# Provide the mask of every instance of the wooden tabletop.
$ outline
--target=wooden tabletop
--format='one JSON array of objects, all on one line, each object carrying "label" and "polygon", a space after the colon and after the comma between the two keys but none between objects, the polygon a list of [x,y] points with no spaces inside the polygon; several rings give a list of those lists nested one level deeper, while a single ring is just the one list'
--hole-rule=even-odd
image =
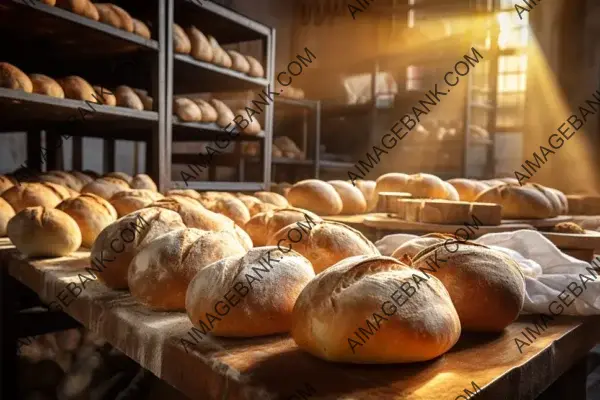
[{"label": "wooden tabletop", "polygon": [[[551,322],[529,346],[523,346],[521,354],[515,343],[515,338],[524,339],[520,332],[527,327],[535,328],[526,316],[506,329],[503,334],[489,335],[464,334],[450,352],[430,362],[401,365],[381,365],[371,366],[328,363],[300,351],[288,335],[271,336],[251,339],[205,339],[187,354],[180,339],[192,340],[186,335],[192,325],[184,313],[151,312],[136,301],[125,291],[111,291],[96,281],[86,283],[86,287],[77,298],[67,297],[65,311],[89,329],[97,333],[141,365],[191,398],[206,399],[399,399],[423,400],[454,399],[465,394],[464,389],[474,392],[472,381],[480,388],[477,399],[533,399],[586,354],[600,336],[600,317],[579,318],[560,317]],[[39,294],[45,302],[55,301],[70,281],[81,285],[78,275],[88,264],[88,252],[79,252],[70,257],[32,261],[25,260],[6,239],[0,239],[0,265],[14,277]]]}]

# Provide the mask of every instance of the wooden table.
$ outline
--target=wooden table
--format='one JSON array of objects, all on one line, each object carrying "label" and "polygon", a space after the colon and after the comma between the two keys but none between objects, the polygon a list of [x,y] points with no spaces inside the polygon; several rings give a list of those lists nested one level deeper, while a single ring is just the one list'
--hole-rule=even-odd
[{"label": "wooden table", "polygon": [[[585,356],[600,337],[600,317],[582,319],[559,317],[529,346],[520,353],[514,341],[526,327],[530,327],[529,318],[523,317],[499,335],[483,335],[465,334],[450,352],[433,361],[415,364],[371,366],[327,363],[300,351],[288,335],[273,336],[249,339],[206,339],[193,350],[186,354],[179,339],[185,337],[192,324],[184,313],[151,312],[136,301],[125,291],[111,291],[96,281],[88,282],[85,290],[65,308],[66,312],[89,329],[97,333],[141,365],[191,398],[206,399],[406,399],[416,400],[469,398],[463,390],[475,391],[472,381],[482,390],[477,394],[477,399],[534,399],[554,382],[554,386],[544,396],[568,396],[547,398],[585,399]],[[70,257],[33,261],[26,261],[6,239],[0,239],[0,265],[13,277],[33,290],[46,302],[53,301],[69,282],[79,282],[78,276],[88,264],[88,252],[79,252]],[[299,392],[308,393],[313,390],[312,395],[300,396]]]}]

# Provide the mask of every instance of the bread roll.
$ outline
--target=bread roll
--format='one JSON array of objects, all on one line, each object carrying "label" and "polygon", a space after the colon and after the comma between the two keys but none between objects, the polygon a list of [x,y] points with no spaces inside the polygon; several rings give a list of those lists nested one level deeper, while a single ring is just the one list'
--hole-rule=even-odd
[{"label": "bread roll", "polygon": [[[120,20],[120,28],[128,32],[134,32],[134,25],[133,20],[127,11],[120,7],[114,4],[110,3],[105,3],[116,13]],[[98,4],[95,5],[98,6]]]},{"label": "bread roll", "polygon": [[[293,308],[296,300],[305,286],[315,275],[310,262],[299,254],[293,251],[285,254],[275,247],[262,247],[251,250],[245,255],[228,257],[207,266],[198,272],[188,286],[185,302],[186,311],[193,324],[199,328],[206,324],[207,314],[218,315],[220,320],[216,322],[210,331],[213,335],[229,337],[249,337],[288,332],[291,328]],[[238,282],[248,288],[248,293],[236,301],[230,296],[224,297]]]},{"label": "bread roll", "polygon": [[190,99],[198,106],[201,112],[202,122],[211,123],[216,122],[218,118],[218,114],[216,110],[213,106],[203,99],[197,98]]},{"label": "bread roll", "polygon": [[250,218],[250,213],[248,209],[241,200],[234,197],[228,198],[212,199],[205,194],[204,197],[199,200],[206,208],[214,212],[222,214],[228,217],[241,227],[243,227]]},{"label": "bread roll", "polygon": [[191,43],[185,31],[177,24],[173,22],[173,29],[174,51],[176,53],[185,54],[189,54],[191,50]]},{"label": "bread roll", "polygon": [[152,178],[145,174],[136,174],[132,179],[130,185],[132,189],[143,189],[155,191],[158,191],[158,189]]},{"label": "bread roll", "polygon": [[74,220],[64,212],[51,208],[38,206],[26,208],[18,212],[9,222],[7,228],[8,237],[18,250],[28,257],[59,257],[69,255],[80,247],[82,239],[80,230]]},{"label": "bread roll", "polygon": [[70,197],[68,191],[63,187],[50,183],[45,182],[43,183],[22,183],[7,190],[2,193],[2,198],[8,202],[17,213],[28,207],[42,206],[46,208],[54,208],[62,201]]},{"label": "bread roll", "polygon": [[101,232],[92,246],[90,258],[92,268],[99,270],[97,277],[109,287],[113,289],[128,289],[127,275],[130,262],[140,249],[158,237],[174,230],[186,228],[180,216],[173,211],[160,208],[145,208],[127,215],[110,224]]},{"label": "bread roll", "polygon": [[15,186],[15,181],[10,177],[4,175],[0,175],[0,195],[7,190],[14,186]]},{"label": "bread roll", "polygon": [[203,33],[193,26],[189,26],[186,30],[187,35],[189,35],[189,40],[191,49],[188,53],[194,58],[201,61],[210,62],[214,59],[214,51],[206,36]]},{"label": "bread roll", "polygon": [[123,107],[131,108],[140,111],[144,111],[144,106],[141,100],[138,95],[134,92],[132,88],[124,85],[116,87],[115,93],[117,101],[117,105]]},{"label": "bread roll", "polygon": [[250,69],[250,64],[244,56],[238,52],[233,50],[227,50],[227,54],[228,53],[232,61],[232,69],[242,73],[249,73]]},{"label": "bread roll", "polygon": [[174,98],[173,110],[176,115],[184,122],[198,122],[202,121],[202,114],[200,108],[194,102],[189,99],[185,98]]},{"label": "bread roll", "polygon": [[453,201],[459,201],[460,197],[458,191],[450,183],[443,181],[442,182],[442,183],[445,187],[445,194],[443,198],[443,199]]},{"label": "bread roll", "polygon": [[117,104],[117,100],[115,95],[109,90],[103,87],[94,84],[93,88],[96,94],[97,100],[99,102],[104,105],[111,106],[116,106]]},{"label": "bread roll", "polygon": [[347,215],[364,214],[367,209],[366,199],[360,190],[348,182],[341,180],[333,180],[327,182],[332,185],[341,198],[343,206],[341,213]]},{"label": "bread roll", "polygon": [[129,185],[124,181],[109,177],[97,179],[93,182],[88,184],[82,188],[81,193],[92,193],[97,195],[109,201],[111,197],[118,192],[129,189]]},{"label": "bread roll", "polygon": [[286,198],[278,193],[263,191],[259,192],[254,192],[254,196],[264,202],[272,204],[278,207],[288,207],[290,206]]},{"label": "bread roll", "polygon": [[89,2],[90,4],[89,0],[56,0],[56,6],[61,8],[66,9],[76,14],[83,16]]},{"label": "bread roll", "polygon": [[431,234],[427,234],[407,241],[395,249],[391,256],[392,257],[402,262],[407,262],[408,260],[404,257],[408,257],[411,261],[418,253],[432,245],[441,243],[448,239],[456,239],[451,235],[436,233]]},{"label": "bread roll", "polygon": [[251,56],[247,55],[245,56],[250,66],[250,71],[249,69],[248,75],[261,78],[265,76],[264,68],[258,60]]},{"label": "bread roll", "polygon": [[230,57],[220,46],[216,39],[212,36],[208,35],[207,37],[210,47],[211,45],[213,55],[212,59],[212,63],[227,68],[231,68],[232,64],[232,61]]},{"label": "bread roll", "polygon": [[276,233],[282,229],[292,224],[301,223],[298,227],[302,229],[305,225],[310,227],[311,224],[322,221],[320,217],[310,211],[294,208],[284,208],[286,209],[272,210],[256,214],[245,224],[244,229],[250,236],[255,247],[266,245],[269,239]]},{"label": "bread roll", "polygon": [[218,117],[216,122],[218,126],[224,128],[233,123],[234,115],[232,111],[221,101],[216,99],[211,99],[210,104],[214,107],[218,114]]},{"label": "bread roll", "polygon": [[151,39],[151,34],[150,30],[146,24],[138,19],[132,18],[133,28],[133,33],[134,33],[138,35],[147,39]]},{"label": "bread roll", "polygon": [[163,198],[163,195],[154,191],[142,189],[135,190],[127,190],[115,193],[111,198],[110,202],[117,212],[118,216],[120,217],[148,206],[154,202]]},{"label": "bread roll", "polygon": [[64,92],[61,86],[53,79],[45,75],[41,74],[31,74],[29,77],[32,83],[32,89],[33,93],[36,93],[46,95],[57,98],[64,98],[65,96]]},{"label": "bread roll", "polygon": [[502,219],[537,219],[550,218],[556,215],[553,207],[549,200],[540,191],[533,187],[504,184],[490,188],[479,194],[475,200],[476,202],[491,203],[502,205]]},{"label": "bread roll", "polygon": [[94,3],[95,6],[99,14],[99,21],[103,23],[107,24],[119,29],[124,29],[123,22],[122,18],[116,10],[108,3]]},{"label": "bread roll", "polygon": [[328,183],[314,179],[307,179],[299,182],[293,185],[287,194],[287,200],[292,206],[309,210],[321,215],[337,215],[342,211],[343,207],[342,199],[336,191],[333,186]]},{"label": "bread roll", "polygon": [[[422,198],[443,199],[452,200],[448,191],[449,189],[445,182],[435,175],[418,173],[418,174],[410,175],[407,181],[406,191],[412,194],[414,198]],[[458,197],[457,191],[456,193],[456,197]]]},{"label": "bread roll", "polygon": [[517,263],[502,252],[472,242],[455,240],[447,240],[424,249],[413,258],[412,267],[432,275],[441,280],[447,289],[458,313],[463,330],[483,332],[500,332],[517,318],[523,306],[525,294],[525,284],[524,277]]},{"label": "bread roll", "polygon": [[277,232],[267,240],[267,245],[277,245],[284,249],[291,248],[310,260],[317,274],[345,258],[357,255],[381,255],[376,247],[359,231],[341,223],[320,220],[301,226],[297,223],[288,225]]},{"label": "bread roll", "polygon": [[188,285],[197,273],[212,263],[231,256],[242,256],[247,252],[230,232],[217,232],[205,231],[191,228],[172,231],[155,239],[139,251],[131,262],[128,274],[129,289],[133,297],[152,309],[161,310],[185,310],[185,298]]},{"label": "bread roll", "polygon": [[[448,292],[439,280],[412,269],[392,258],[381,256],[358,256],[343,260],[317,276],[307,284],[297,300],[293,311],[291,336],[299,347],[315,356],[328,361],[370,364],[406,363],[430,360],[448,351],[458,340],[461,333],[461,324]],[[403,291],[402,287],[414,288],[412,294]]]},{"label": "bread roll", "polygon": [[458,178],[446,181],[449,183],[456,189],[459,195],[459,200],[464,201],[471,202],[475,201],[475,198],[482,192],[489,187],[484,183],[479,181],[469,179]]},{"label": "bread roll", "polygon": [[11,205],[7,201],[0,197],[0,237],[3,237],[7,235],[7,226],[10,219],[15,216],[15,212]]},{"label": "bread roll", "polygon": [[31,80],[25,73],[15,66],[5,62],[0,62],[0,87],[16,90],[21,90],[28,93],[32,93],[33,89],[33,85]]},{"label": "bread roll", "polygon": [[97,103],[96,97],[96,93],[92,86],[86,81],[82,78],[77,76],[68,76],[68,77],[57,80],[64,92],[66,98],[78,100],[88,101],[92,103]]},{"label": "bread roll", "polygon": [[83,247],[91,248],[101,231],[117,219],[117,212],[113,206],[107,201],[100,197],[90,193],[85,193],[75,198],[67,199],[61,202],[56,208],[68,214],[77,224],[81,232],[82,240]]},{"label": "bread roll", "polygon": [[87,0],[85,3],[84,8],[81,14],[85,17],[86,17],[95,21],[99,21],[100,17],[99,13],[96,7],[91,1]]},{"label": "bread roll", "polygon": [[409,175],[402,173],[386,173],[388,174],[381,175],[376,181],[375,191],[372,200],[372,206],[371,210],[376,209],[379,199],[379,193],[384,192],[408,192],[408,183]]}]

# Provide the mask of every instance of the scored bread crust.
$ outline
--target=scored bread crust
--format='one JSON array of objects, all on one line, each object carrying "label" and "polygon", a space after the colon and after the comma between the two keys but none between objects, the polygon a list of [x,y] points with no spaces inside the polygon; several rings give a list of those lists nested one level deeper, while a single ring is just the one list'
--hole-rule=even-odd
[{"label": "scored bread crust", "polygon": [[537,219],[550,218],[555,216],[553,207],[549,199],[536,188],[509,184],[504,184],[492,187],[479,194],[475,200],[477,202],[501,204],[502,208],[502,219]]},{"label": "scored bread crust", "polygon": [[82,247],[92,248],[94,242],[102,230],[115,221],[118,217],[117,212],[113,206],[106,200],[96,195],[90,193],[86,193],[74,198],[66,199],[59,204],[56,208],[70,215],[78,225],[82,235]]},{"label": "scored bread crust", "polygon": [[264,202],[272,204],[278,207],[290,207],[290,205],[285,197],[277,193],[264,191],[256,192],[255,191],[254,196]]},{"label": "scored bread crust", "polygon": [[148,206],[154,202],[163,198],[163,195],[155,191],[144,189],[132,189],[115,193],[110,199],[110,202],[117,212],[119,217],[123,216]]},{"label": "scored bread crust", "polygon": [[[294,305],[291,335],[300,348],[324,360],[340,362],[382,364],[414,362],[430,360],[446,352],[457,342],[461,332],[460,321],[447,291],[439,280],[425,275],[390,257],[380,256],[357,256],[343,260],[315,277],[304,289]],[[416,289],[412,296],[395,297],[400,303],[394,303],[391,297],[396,292],[403,293],[399,288],[407,282]],[[355,334],[361,328],[372,329],[372,337],[363,332],[368,340],[362,340]],[[374,313],[387,319],[374,324],[374,329],[367,326],[366,321],[374,322]],[[394,314],[390,304],[383,306],[386,301],[397,307]],[[413,275],[420,277],[418,287]]]},{"label": "scored bread crust", "polygon": [[326,182],[315,179],[308,179],[295,183],[287,193],[286,197],[289,203],[294,207],[306,209],[320,215],[337,215],[342,211],[343,207],[342,199],[333,186]]},{"label": "scored bread crust", "polygon": [[323,220],[311,211],[295,208],[285,208],[256,214],[245,224],[244,229],[250,236],[255,246],[265,246],[270,238],[280,230],[292,224],[304,221],[305,224],[310,224],[307,221],[307,216],[315,222],[319,222]]},{"label": "scored bread crust", "polygon": [[474,180],[461,178],[457,178],[455,179],[451,179],[447,181],[449,183],[456,189],[459,195],[459,200],[464,201],[473,202],[480,193],[488,189],[489,186],[482,182]]},{"label": "scored bread crust", "polygon": [[96,180],[86,185],[81,189],[81,193],[92,193],[97,195],[107,200],[109,200],[115,194],[124,190],[128,190],[130,188],[128,184],[123,180],[111,177],[103,177]]},{"label": "scored bread crust", "polygon": [[157,192],[158,188],[152,178],[146,174],[136,174],[132,179],[130,185],[132,189],[144,189],[151,190]]},{"label": "scored bread crust", "polygon": [[18,212],[28,207],[42,206],[48,208],[54,208],[62,201],[70,197],[67,189],[58,185],[46,182],[40,183],[24,183],[14,186],[3,192],[1,196],[7,201],[16,212]]}]

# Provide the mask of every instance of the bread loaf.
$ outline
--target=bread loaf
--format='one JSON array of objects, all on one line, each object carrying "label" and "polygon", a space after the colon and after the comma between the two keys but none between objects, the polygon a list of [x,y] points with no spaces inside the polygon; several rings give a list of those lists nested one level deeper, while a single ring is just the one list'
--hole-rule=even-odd
[{"label": "bread loaf", "polygon": [[227,127],[229,125],[233,125],[234,114],[222,101],[215,99],[211,99],[210,104],[214,107],[217,112],[218,116],[217,121],[216,120],[217,125],[223,128]]},{"label": "bread loaf", "polygon": [[206,208],[214,212],[222,214],[228,217],[241,227],[250,219],[250,212],[243,202],[233,196],[220,198],[212,198],[206,194],[201,194],[202,197],[199,200]]},{"label": "bread loaf", "polygon": [[310,260],[317,274],[345,258],[357,255],[381,255],[376,247],[359,231],[341,223],[325,221],[313,221],[302,226],[297,223],[284,227],[267,240],[267,245],[276,245],[284,249],[288,248],[298,252]]},{"label": "bread loaf", "polygon": [[44,179],[50,182],[61,185],[68,188],[76,191],[80,191],[83,186],[81,181],[73,175],[67,172],[63,171],[51,170],[39,176],[40,180],[44,181]]},{"label": "bread loaf", "polygon": [[[122,172],[118,172],[112,171],[114,172],[110,172],[103,175],[103,178],[108,180],[115,181],[111,178],[115,178],[118,179],[123,182],[127,183],[129,185],[132,180],[132,178],[129,174]],[[114,182],[118,183],[122,182],[116,181]]]},{"label": "bread loaf", "polygon": [[[422,198],[443,199],[452,200],[449,190],[450,185],[446,186],[445,182],[435,175],[419,173],[419,174],[410,175],[407,180],[406,191],[412,194],[414,198]],[[456,195],[452,197],[456,197],[458,201],[458,195],[455,191]]]},{"label": "bread loaf", "polygon": [[129,189],[129,185],[124,181],[119,179],[108,177],[100,178],[88,184],[82,188],[81,193],[92,193],[97,195],[107,200],[109,200],[116,193],[125,190]]},{"label": "bread loaf", "polygon": [[[110,3],[106,3],[117,15],[120,20],[120,28],[128,32],[134,32],[134,25],[133,20],[127,11],[120,7],[114,4]],[[98,4],[95,5],[98,6]]]},{"label": "bread loaf", "polygon": [[233,50],[227,50],[227,54],[228,53],[232,61],[232,69],[242,73],[249,73],[250,69],[250,64],[244,56],[238,52]]},{"label": "bread loaf", "polygon": [[117,105],[117,101],[116,97],[112,92],[105,88],[94,84],[93,88],[96,94],[96,95],[98,102],[104,105],[111,106],[115,106]]},{"label": "bread loaf", "polygon": [[379,193],[386,192],[408,192],[408,183],[409,175],[402,173],[386,173],[388,174],[381,175],[376,181],[375,193],[374,194],[372,200],[373,201],[371,210],[376,209],[379,199]]},{"label": "bread loaf", "polygon": [[485,332],[500,332],[517,318],[523,306],[525,294],[525,284],[524,277],[517,263],[503,253],[485,246],[466,241],[450,240],[427,247],[415,256],[412,263],[412,267],[432,275],[439,279],[445,286],[458,313],[463,330]]},{"label": "bread loaf", "polygon": [[174,98],[173,110],[176,115],[184,122],[198,122],[202,121],[202,114],[200,108],[194,102],[189,99],[185,98]]},{"label": "bread loaf", "polygon": [[28,93],[32,93],[33,89],[33,85],[29,77],[25,73],[15,66],[5,62],[0,62],[0,87],[16,90],[21,90]]},{"label": "bread loaf", "polygon": [[78,100],[88,101],[92,103],[97,103],[96,97],[96,93],[92,86],[86,81],[82,78],[77,76],[68,76],[68,77],[57,80],[64,92],[66,98]]},{"label": "bread loaf", "polygon": [[19,251],[28,257],[59,257],[69,255],[80,247],[82,239],[80,230],[74,220],[67,214],[59,210],[38,206],[26,208],[18,212],[9,222],[7,228],[8,237]]},{"label": "bread loaf", "polygon": [[455,187],[448,182],[442,181],[442,183],[445,187],[445,193],[443,198],[442,199],[446,200],[455,201],[459,201],[460,197],[458,192]]},{"label": "bread loaf", "polygon": [[191,44],[190,40],[184,30],[178,25],[174,23],[173,26],[174,53],[189,54],[191,50]]},{"label": "bread loaf", "polygon": [[46,208],[54,208],[62,201],[70,197],[68,191],[63,187],[50,183],[45,182],[43,183],[22,183],[7,190],[2,193],[2,198],[7,201],[17,213],[28,207],[42,206]]},{"label": "bread loaf", "polygon": [[96,7],[91,1],[87,0],[85,3],[83,10],[81,14],[85,17],[86,17],[95,21],[99,21],[100,17],[99,13]]},{"label": "bread loaf", "polygon": [[149,111],[153,111],[153,99],[152,97],[148,95],[147,91],[145,90],[134,88],[133,90],[143,103],[144,110]]},{"label": "bread loaf", "polygon": [[[253,117],[250,117],[245,120],[250,122],[241,130],[246,134],[251,135],[257,135],[262,132],[262,128],[257,118]],[[245,110],[241,109],[240,109],[236,111],[235,115],[245,116],[247,117],[247,114]]]},{"label": "bread loaf", "polygon": [[66,9],[76,14],[84,16],[97,21],[99,20],[98,12],[94,5],[88,0],[56,0],[56,5],[61,8]]},{"label": "bread loaf", "polygon": [[7,226],[10,219],[15,216],[15,212],[11,205],[7,201],[0,197],[0,237],[5,237],[7,234]]},{"label": "bread loaf", "polygon": [[81,187],[85,186],[85,185],[94,181],[94,178],[80,171],[72,170],[74,171],[70,171],[70,174],[76,178],[81,184]]},{"label": "bread loaf", "polygon": [[322,181],[314,179],[309,179],[298,182],[292,186],[286,196],[287,200],[292,206],[309,210],[321,215],[337,215],[342,211],[343,207],[341,198],[332,185]]},{"label": "bread loaf", "polygon": [[254,196],[264,202],[272,204],[278,207],[289,207],[289,203],[285,197],[277,193],[264,191],[259,192],[254,192]]},{"label": "bread loaf", "polygon": [[[317,276],[307,284],[297,300],[293,311],[291,335],[299,347],[315,356],[328,361],[368,364],[407,363],[430,360],[448,351],[458,340],[461,333],[461,324],[448,292],[439,280],[415,270],[392,258],[381,256],[358,256],[343,260]],[[409,295],[401,289],[405,287],[412,287],[414,291]]]},{"label": "bread loaf", "polygon": [[216,110],[213,106],[203,99],[199,98],[192,98],[191,100],[198,106],[201,112],[202,122],[211,123],[216,122],[218,118],[218,114]]},{"label": "bread loaf", "polygon": [[[547,188],[551,191],[556,195],[559,200],[561,204],[560,215],[565,215],[569,213],[568,204],[568,200],[565,194],[562,192],[556,189],[552,188]],[[0,192],[1,194],[1,190],[0,188]]]},{"label": "bread loaf", "polygon": [[99,21],[103,23],[107,24],[119,29],[124,29],[123,22],[124,22],[119,14],[115,8],[111,7],[111,4],[107,3],[94,3],[95,6],[99,14]]},{"label": "bread loaf", "polygon": [[134,92],[132,88],[124,85],[116,87],[115,93],[117,101],[118,106],[130,108],[142,111],[144,110],[144,106],[141,100],[138,95]]},{"label": "bread loaf", "polygon": [[[456,239],[451,235],[436,233],[428,234],[409,240],[405,242],[394,250],[391,256],[392,257],[402,262],[406,262],[413,259],[417,254],[428,247],[445,241],[449,239]],[[408,259],[404,257],[410,257]]]},{"label": "bread loaf", "polygon": [[367,203],[367,212],[371,211],[376,207],[377,203],[377,197],[375,191],[376,186],[376,182],[371,180],[356,180],[355,185],[362,193]]},{"label": "bread loaf", "polygon": [[206,36],[200,31],[193,26],[189,26],[186,30],[187,35],[189,35],[189,40],[191,49],[188,53],[194,58],[201,61],[210,62],[214,59],[214,51]]},{"label": "bread loaf", "polygon": [[185,298],[188,285],[197,273],[210,264],[227,257],[244,255],[246,251],[233,236],[230,232],[213,232],[190,228],[172,231],[155,239],[139,251],[131,262],[128,273],[129,288],[132,296],[150,308],[158,310],[185,310]]},{"label": "bread loaf", "polygon": [[464,201],[473,202],[479,194],[488,188],[488,187],[485,183],[474,180],[469,179],[458,178],[446,181],[449,183],[456,189],[459,195],[459,200]]},{"label": "bread loaf", "polygon": [[[250,250],[247,254],[224,258],[207,266],[198,272],[188,286],[185,302],[185,308],[190,319],[195,326],[199,327],[206,323],[207,314],[219,315],[220,320],[216,322],[211,331],[213,335],[231,337],[252,337],[287,332],[291,329],[292,313],[295,302],[303,288],[315,275],[310,262],[298,253],[292,251],[286,254],[274,247],[262,247]],[[239,282],[248,288],[248,293],[236,302],[231,296],[223,297]]]},{"label": "bread loaf", "polygon": [[327,182],[332,185],[341,198],[343,206],[341,213],[346,215],[365,214],[367,207],[366,199],[360,190],[348,182],[341,180],[333,180]]},{"label": "bread loaf", "polygon": [[174,230],[185,228],[180,216],[175,212],[160,208],[145,208],[127,215],[110,224],[101,232],[92,246],[90,258],[91,267],[99,271],[97,278],[113,289],[128,289],[127,275],[130,262],[140,249],[158,237]]},{"label": "bread loaf", "polygon": [[7,190],[14,186],[16,182],[15,182],[13,178],[4,175],[0,175],[0,195]]},{"label": "bread loaf", "polygon": [[75,198],[67,199],[60,203],[57,208],[70,216],[77,224],[80,230],[82,238],[82,247],[91,248],[101,231],[117,219],[117,212],[109,202],[100,197],[90,193],[85,193]]},{"label": "bread loaf", "polygon": [[130,184],[132,189],[145,189],[154,191],[158,191],[158,189],[152,178],[145,174],[136,174],[132,179]]},{"label": "bread loaf", "polygon": [[270,238],[276,233],[282,229],[292,224],[301,223],[297,226],[301,228],[306,225],[310,226],[313,223],[320,222],[321,218],[309,211],[295,208],[286,208],[284,209],[272,210],[256,214],[245,224],[244,229],[250,236],[255,247],[260,246],[265,246]]},{"label": "bread loaf", "polygon": [[154,191],[143,189],[138,189],[134,190],[127,190],[115,193],[111,198],[110,202],[117,212],[118,216],[120,217],[148,206],[154,202],[163,198],[163,195]]},{"label": "bread loaf", "polygon": [[231,68],[232,64],[232,61],[230,57],[220,46],[216,39],[212,36],[208,35],[207,37],[210,47],[211,45],[213,55],[212,59],[212,63],[227,68]]},{"label": "bread loaf", "polygon": [[31,74],[29,77],[32,83],[32,92],[35,93],[46,95],[57,98],[65,98],[64,92],[61,86],[53,79],[45,75],[39,74]]},{"label": "bread loaf", "polygon": [[549,200],[540,191],[533,187],[504,184],[489,188],[478,195],[475,201],[478,202],[498,204],[502,206],[502,219],[535,219],[550,218],[556,215],[553,207]]},{"label": "bread loaf", "polygon": [[237,198],[238,197],[244,204],[249,211],[251,217],[259,213],[271,210],[275,207],[271,204],[265,203],[253,196],[241,194],[238,194]]},{"label": "bread loaf", "polygon": [[166,196],[173,196],[175,195],[189,197],[196,200],[200,200],[201,198],[200,194],[197,191],[189,189],[173,189],[166,192]]},{"label": "bread loaf", "polygon": [[147,39],[151,39],[151,34],[150,30],[146,24],[138,19],[132,18],[133,28],[133,33],[134,33],[138,35]]},{"label": "bread loaf", "polygon": [[260,62],[255,58],[251,56],[247,55],[245,56],[250,66],[250,71],[249,69],[248,75],[255,77],[262,78],[265,74],[264,69]]}]

